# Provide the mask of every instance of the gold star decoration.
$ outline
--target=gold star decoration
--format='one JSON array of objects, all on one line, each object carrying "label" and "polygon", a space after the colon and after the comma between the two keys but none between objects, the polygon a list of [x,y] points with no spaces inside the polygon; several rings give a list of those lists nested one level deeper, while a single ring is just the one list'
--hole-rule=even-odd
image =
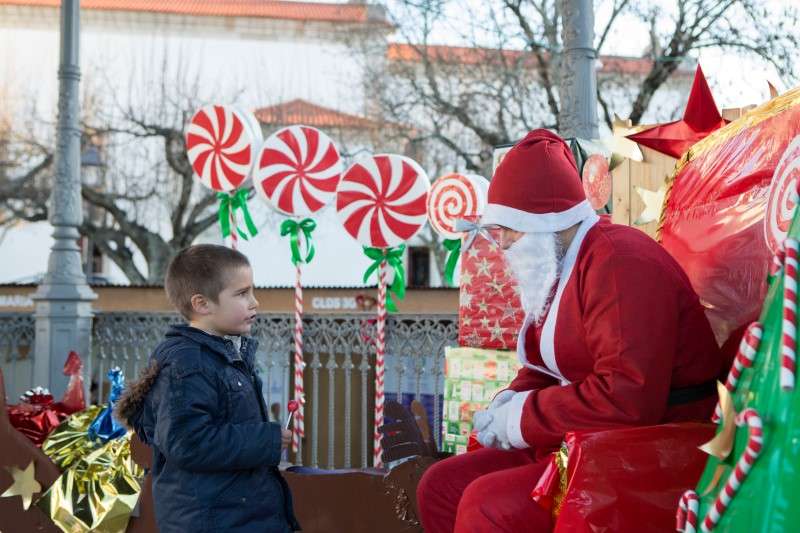
[{"label": "gold star decoration", "polygon": [[728,390],[722,383],[717,382],[720,409],[722,414],[722,430],[710,441],[699,447],[700,450],[716,458],[720,461],[708,486],[703,492],[703,496],[711,493],[718,484],[726,469],[722,463],[730,454],[733,448],[735,434],[736,432],[736,414],[731,394]]},{"label": "gold star decoration", "polygon": [[612,126],[612,136],[601,141],[611,152],[611,159],[609,165],[609,170],[612,170],[627,158],[639,162],[643,161],[643,155],[637,143],[631,140],[626,138],[626,136],[647,128],[642,126],[633,127],[630,119],[623,120],[615,114]]},{"label": "gold star decoration", "polygon": [[488,305],[486,301],[485,300],[481,300],[478,304],[478,312],[481,313],[488,314]]},{"label": "gold star decoration", "polygon": [[475,259],[478,257],[479,251],[477,247],[475,246],[471,246],[467,252],[467,253],[470,258]]},{"label": "gold star decoration", "polygon": [[41,486],[35,479],[34,468],[34,463],[32,460],[25,469],[21,470],[13,466],[5,467],[11,476],[13,481],[12,485],[1,494],[0,497],[9,497],[20,496],[22,499],[23,509],[28,511],[33,499],[33,493],[41,493]]},{"label": "gold star decoration", "polygon": [[463,272],[460,277],[460,282],[461,286],[469,285],[472,281],[472,274],[468,272]]},{"label": "gold star decoration", "polygon": [[634,223],[636,225],[644,225],[656,221],[660,218],[666,194],[666,184],[662,184],[658,191],[653,191],[637,186],[636,190],[645,205],[645,208]]}]

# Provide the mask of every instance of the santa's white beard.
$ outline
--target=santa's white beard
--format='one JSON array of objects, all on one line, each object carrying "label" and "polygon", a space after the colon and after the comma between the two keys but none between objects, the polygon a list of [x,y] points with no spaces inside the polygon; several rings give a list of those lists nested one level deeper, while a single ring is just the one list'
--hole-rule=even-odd
[{"label": "santa's white beard", "polygon": [[560,274],[563,252],[559,237],[554,233],[526,233],[505,251],[505,255],[519,285],[521,302],[526,313],[532,317],[535,322],[539,322],[547,310],[552,290]]}]

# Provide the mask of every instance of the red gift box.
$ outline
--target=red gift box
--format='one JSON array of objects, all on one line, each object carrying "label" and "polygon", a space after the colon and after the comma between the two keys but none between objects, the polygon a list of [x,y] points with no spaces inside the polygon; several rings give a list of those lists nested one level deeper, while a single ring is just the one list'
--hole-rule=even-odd
[{"label": "red gift box", "polygon": [[496,243],[499,237],[497,229],[489,232],[496,242],[487,239],[483,234],[478,234],[469,248],[464,250],[461,255],[460,299],[459,312],[459,345],[466,347],[515,350],[517,337],[524,320],[524,314],[519,297],[517,284],[501,250]]}]

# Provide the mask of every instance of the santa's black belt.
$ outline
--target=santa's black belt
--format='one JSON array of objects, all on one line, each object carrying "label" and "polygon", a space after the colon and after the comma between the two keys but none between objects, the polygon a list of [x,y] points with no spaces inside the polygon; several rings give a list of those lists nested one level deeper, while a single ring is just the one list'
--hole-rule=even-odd
[{"label": "santa's black belt", "polygon": [[682,405],[705,399],[717,393],[716,381],[712,380],[698,385],[681,388],[673,389],[669,392],[668,401],[668,406]]}]

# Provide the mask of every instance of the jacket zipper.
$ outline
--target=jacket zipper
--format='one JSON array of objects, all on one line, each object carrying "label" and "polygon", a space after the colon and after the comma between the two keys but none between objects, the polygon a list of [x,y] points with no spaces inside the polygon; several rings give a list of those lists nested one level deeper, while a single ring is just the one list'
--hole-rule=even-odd
[{"label": "jacket zipper", "polygon": [[251,384],[251,388],[258,404],[260,412],[262,417],[262,421],[268,422],[268,418],[266,418],[262,397],[260,399],[256,386],[256,381],[254,369],[249,368],[241,354],[244,352],[244,348],[246,345],[246,340],[243,336],[242,341],[242,345],[240,348],[240,353],[241,361],[247,370],[247,372],[235,364],[233,366],[241,373],[248,377]]}]

